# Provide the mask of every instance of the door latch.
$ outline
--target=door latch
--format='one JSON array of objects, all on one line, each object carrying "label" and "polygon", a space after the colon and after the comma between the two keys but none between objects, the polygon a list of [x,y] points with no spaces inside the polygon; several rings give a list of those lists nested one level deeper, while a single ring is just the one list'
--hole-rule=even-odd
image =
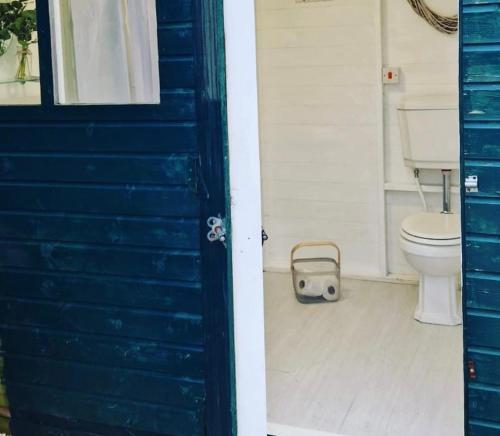
[{"label": "door latch", "polygon": [[475,175],[471,175],[466,177],[465,182],[465,188],[467,193],[477,193],[478,191],[478,176]]},{"label": "door latch", "polygon": [[226,242],[227,238],[227,232],[225,219],[218,217],[211,217],[207,220],[207,224],[210,230],[207,235],[207,239],[211,242],[215,242],[220,241],[226,248],[227,246]]}]

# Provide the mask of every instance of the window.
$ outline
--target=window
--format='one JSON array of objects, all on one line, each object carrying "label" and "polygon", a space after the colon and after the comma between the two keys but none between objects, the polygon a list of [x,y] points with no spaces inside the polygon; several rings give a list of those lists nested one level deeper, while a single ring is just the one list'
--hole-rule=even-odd
[{"label": "window", "polygon": [[34,0],[9,1],[0,0],[0,105],[37,105],[41,103],[39,76],[39,58],[38,54],[36,4]]},{"label": "window", "polygon": [[50,0],[52,42],[55,100],[56,104],[158,104],[160,100],[159,69],[156,10],[156,0]]}]

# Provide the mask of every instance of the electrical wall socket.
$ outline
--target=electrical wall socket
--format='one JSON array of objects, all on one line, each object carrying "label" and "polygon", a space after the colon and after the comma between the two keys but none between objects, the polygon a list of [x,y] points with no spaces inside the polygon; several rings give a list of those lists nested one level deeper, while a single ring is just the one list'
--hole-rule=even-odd
[{"label": "electrical wall socket", "polygon": [[398,67],[384,67],[383,70],[383,83],[386,84],[398,84],[400,80],[400,68]]}]

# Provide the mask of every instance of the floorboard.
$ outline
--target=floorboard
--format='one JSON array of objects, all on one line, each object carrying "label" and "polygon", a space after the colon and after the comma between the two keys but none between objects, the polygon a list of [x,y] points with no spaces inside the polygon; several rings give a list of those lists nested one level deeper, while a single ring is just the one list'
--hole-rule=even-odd
[{"label": "floorboard", "polygon": [[462,328],[427,325],[413,320],[413,314],[417,299],[417,287],[412,285],[352,280],[343,280],[343,298],[339,303],[302,305],[295,301],[289,274],[267,273],[265,279],[268,404],[268,421],[284,425],[351,436],[463,436]]}]

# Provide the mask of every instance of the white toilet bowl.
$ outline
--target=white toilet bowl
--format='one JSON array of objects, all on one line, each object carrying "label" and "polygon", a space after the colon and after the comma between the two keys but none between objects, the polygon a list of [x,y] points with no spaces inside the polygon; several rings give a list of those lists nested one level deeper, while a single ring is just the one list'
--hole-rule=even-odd
[{"label": "white toilet bowl", "polygon": [[454,214],[430,213],[420,213],[406,218],[401,225],[400,239],[401,247],[409,264],[420,273],[419,294],[418,304],[415,313],[415,318],[421,322],[445,325],[461,325],[462,319],[456,295],[458,273],[460,272],[461,247],[460,224],[458,215]]}]

